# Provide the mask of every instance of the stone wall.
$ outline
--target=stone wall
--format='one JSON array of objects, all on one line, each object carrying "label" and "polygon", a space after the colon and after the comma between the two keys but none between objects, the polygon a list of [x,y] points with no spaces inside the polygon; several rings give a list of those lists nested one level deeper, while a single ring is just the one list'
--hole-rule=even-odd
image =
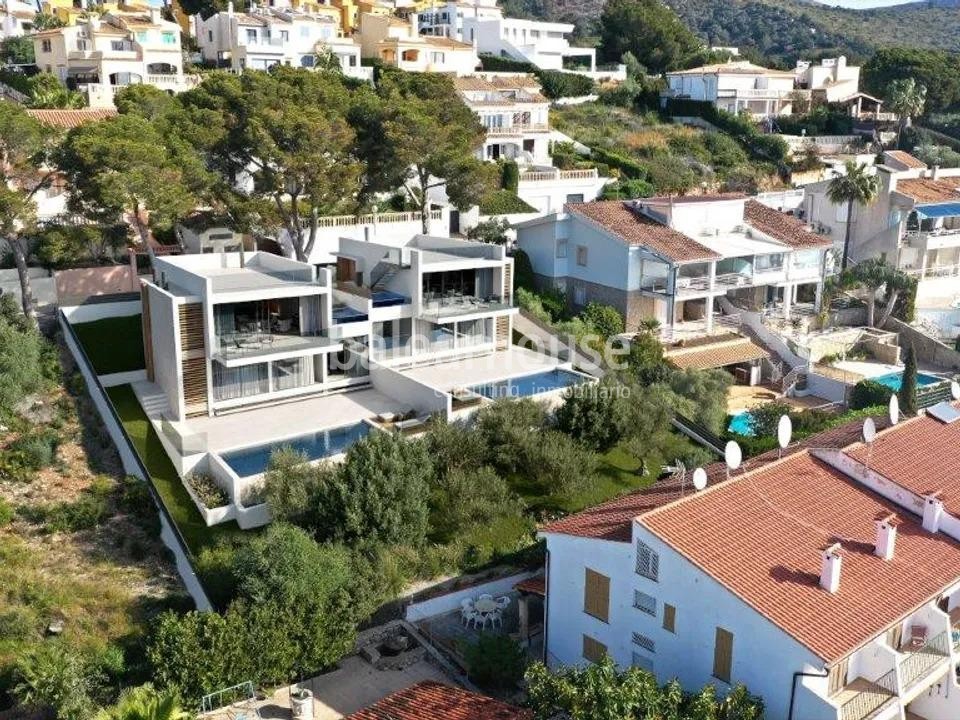
[{"label": "stone wall", "polygon": [[901,346],[906,347],[908,343],[912,343],[916,352],[918,360],[921,364],[932,365],[948,370],[960,371],[960,353],[947,346],[938,340],[895,318],[891,317],[885,325],[885,329],[898,333]]}]

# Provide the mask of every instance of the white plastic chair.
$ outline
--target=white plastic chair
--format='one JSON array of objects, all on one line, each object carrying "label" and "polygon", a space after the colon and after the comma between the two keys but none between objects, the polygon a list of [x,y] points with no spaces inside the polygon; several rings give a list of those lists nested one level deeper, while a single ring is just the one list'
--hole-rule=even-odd
[{"label": "white plastic chair", "polygon": [[511,599],[509,596],[504,596],[499,598],[495,601],[499,610],[504,610],[510,605]]},{"label": "white plastic chair", "polygon": [[460,602],[461,608],[461,623],[466,625],[466,619],[469,612],[473,611],[473,601],[469,599],[465,599]]},{"label": "white plastic chair", "polygon": [[470,627],[471,622],[476,629],[477,623],[481,621],[483,617],[480,613],[472,609],[464,611],[463,618],[465,626]]},{"label": "white plastic chair", "polygon": [[499,608],[489,615],[490,619],[492,628],[498,626],[502,628],[502,613]]},{"label": "white plastic chair", "polygon": [[481,594],[478,599],[481,600],[488,600],[493,599],[491,594]]}]

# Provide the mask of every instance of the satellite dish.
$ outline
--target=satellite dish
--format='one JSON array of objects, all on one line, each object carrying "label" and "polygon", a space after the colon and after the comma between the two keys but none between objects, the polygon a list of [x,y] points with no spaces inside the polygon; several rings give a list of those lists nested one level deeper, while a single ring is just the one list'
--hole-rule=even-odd
[{"label": "satellite dish", "polygon": [[693,474],[693,484],[695,489],[699,491],[704,489],[707,484],[707,476],[706,471],[702,468],[696,468]]},{"label": "satellite dish", "polygon": [[899,420],[900,413],[898,396],[896,394],[892,394],[889,401],[888,410],[889,418],[891,425],[896,425]]},{"label": "satellite dish", "polygon": [[789,416],[785,414],[779,418],[777,433],[778,442],[781,449],[785,449],[790,443],[792,436],[792,422]]},{"label": "satellite dish", "polygon": [[875,440],[877,431],[875,424],[872,418],[868,418],[864,421],[862,433],[864,441],[869,444]]},{"label": "satellite dish", "polygon": [[952,381],[950,386],[951,390],[951,394],[954,400],[960,400],[960,384],[956,381]]},{"label": "satellite dish", "polygon": [[725,447],[725,459],[728,469],[732,471],[740,467],[742,460],[742,451],[738,443],[734,441],[729,441]]}]

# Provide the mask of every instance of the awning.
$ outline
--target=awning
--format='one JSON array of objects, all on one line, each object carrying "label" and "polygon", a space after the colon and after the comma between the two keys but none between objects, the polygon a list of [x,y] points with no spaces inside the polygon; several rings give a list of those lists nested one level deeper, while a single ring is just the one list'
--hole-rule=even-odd
[{"label": "awning", "polygon": [[915,208],[919,216],[923,218],[941,218],[955,216],[960,216],[960,201],[957,202],[943,203],[927,205],[920,205]]},{"label": "awning", "polygon": [[743,338],[731,341],[725,341],[707,345],[701,345],[696,347],[671,350],[665,353],[664,359],[681,369],[693,368],[703,370],[720,368],[770,357],[768,352],[748,339]]}]

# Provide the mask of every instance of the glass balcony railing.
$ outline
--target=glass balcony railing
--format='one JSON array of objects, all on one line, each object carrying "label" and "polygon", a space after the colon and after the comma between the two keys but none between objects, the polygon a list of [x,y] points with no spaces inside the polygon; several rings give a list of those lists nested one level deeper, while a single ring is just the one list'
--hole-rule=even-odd
[{"label": "glass balcony railing", "polygon": [[497,295],[481,296],[453,294],[438,297],[425,294],[420,315],[427,318],[440,320],[460,316],[508,310],[513,307],[512,299]]},{"label": "glass balcony railing", "polygon": [[292,352],[327,347],[337,344],[337,341],[319,334],[298,335],[269,332],[252,332],[248,333],[230,333],[217,337],[218,348],[213,358],[224,362],[232,360],[263,356],[281,352]]}]

